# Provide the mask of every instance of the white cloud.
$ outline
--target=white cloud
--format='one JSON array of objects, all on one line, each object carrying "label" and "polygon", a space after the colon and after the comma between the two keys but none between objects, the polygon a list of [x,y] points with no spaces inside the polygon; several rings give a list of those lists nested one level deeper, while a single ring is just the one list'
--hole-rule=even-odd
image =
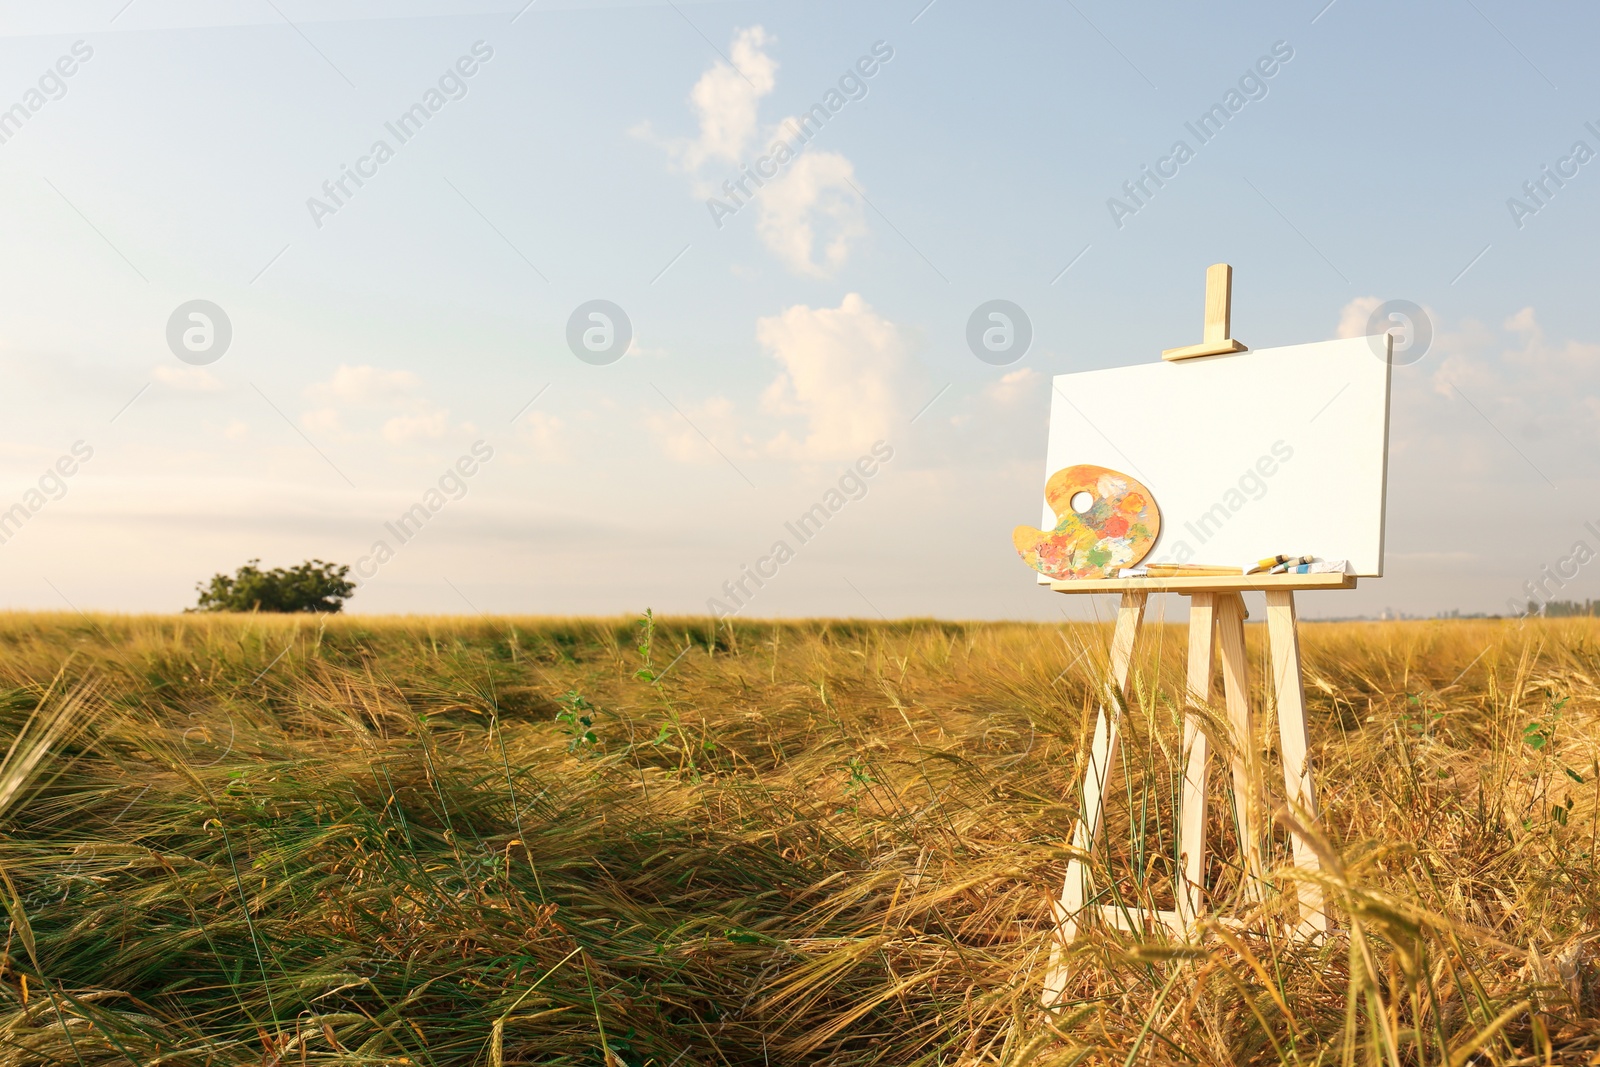
[{"label": "white cloud", "polygon": [[[647,414],[645,420],[647,428],[658,438],[664,454],[678,463],[721,462],[718,451],[748,451],[749,437],[740,434],[732,402],[721,396],[712,396],[699,405],[679,404],[676,410]],[[746,447],[740,450],[735,441],[742,441]],[[717,443],[715,447],[707,444],[707,439]]]},{"label": "white cloud", "polygon": [[[861,201],[852,188],[853,166],[841,153],[816,151],[802,154],[781,177],[768,183],[758,199],[758,233],[768,248],[796,273],[816,277],[828,277],[842,267],[848,258],[851,242],[867,233]],[[819,238],[822,242],[820,264],[817,260]]]},{"label": "white cloud", "polygon": [[248,425],[242,421],[236,419],[230,421],[224,429],[223,433],[225,438],[236,441],[245,439],[248,434]]},{"label": "white cloud", "polygon": [[369,404],[391,402],[414,395],[421,387],[421,380],[412,372],[401,370],[386,370],[368,365],[340,365],[328,381],[316,383],[306,388],[305,395],[313,401],[328,404]]},{"label": "white cloud", "polygon": [[196,366],[175,367],[168,364],[157,364],[151,372],[155,380],[180,390],[202,392],[220,391],[224,388],[223,383],[204,367]]},{"label": "white cloud", "polygon": [[561,418],[536,410],[518,422],[516,433],[518,440],[527,445],[535,459],[548,463],[564,462],[569,456],[566,446],[565,423]]},{"label": "white cloud", "polygon": [[1368,296],[1356,298],[1347,303],[1341,311],[1340,317],[1335,333],[1336,338],[1343,339],[1369,336],[1368,323],[1372,314],[1384,301],[1377,297]]},{"label": "white cloud", "polygon": [[1547,341],[1544,331],[1537,321],[1534,310],[1530,305],[1509,317],[1503,324],[1504,329],[1520,338],[1520,345],[1505,352],[1506,361],[1524,373],[1551,384],[1561,381],[1577,384],[1587,379],[1591,386],[1600,381],[1600,345],[1569,340],[1562,344],[1554,345]]},{"label": "white cloud", "polygon": [[331,407],[323,407],[305,411],[301,416],[301,423],[304,428],[313,432],[336,433],[341,432],[343,428],[339,412]]},{"label": "white cloud", "polygon": [[759,101],[773,90],[778,64],[763,48],[774,41],[759,25],[736,31],[730,49],[733,66],[720,59],[700,77],[689,93],[689,102],[697,117],[700,132],[696,138],[663,139],[656,137],[647,122],[630,131],[636,136],[664,147],[679,169],[693,173],[712,160],[737,166],[758,129]]},{"label": "white cloud", "polygon": [[736,33],[731,48],[732,67],[720,61],[704,74],[691,91],[690,98],[699,118],[701,136],[684,151],[683,160],[686,169],[697,169],[708,157],[736,164],[756,130],[759,100],[774,89],[777,63],[761,48],[772,41],[760,26],[754,26]]},{"label": "white cloud", "polygon": [[809,423],[804,439],[797,441],[785,430],[768,447],[779,454],[817,458],[851,455],[879,440],[891,438],[904,411],[902,374],[907,362],[907,345],[898,326],[877,314],[858,294],[847,294],[838,308],[812,308],[797,304],[778,315],[757,320],[757,337],[783,368],[761,399],[764,410],[780,416],[802,415]]},{"label": "white cloud", "polygon": [[414,373],[403,370],[388,370],[368,365],[340,365],[328,380],[310,385],[303,392],[317,406],[301,414],[301,423],[307,430],[357,437],[379,434],[388,444],[398,446],[418,439],[437,440],[453,429],[467,434],[473,430],[469,422],[452,428],[449,409],[432,404],[424,388],[424,382]]},{"label": "white cloud", "polygon": [[1499,332],[1474,321],[1465,321],[1457,332],[1439,334],[1435,346],[1439,352],[1438,366],[1430,378],[1436,392],[1453,397],[1456,387],[1464,390],[1477,402],[1511,414],[1518,423],[1528,426],[1541,421],[1566,430],[1580,424],[1594,434],[1594,422],[1583,413],[1592,411],[1600,397],[1600,344],[1568,340],[1560,344],[1549,341],[1531,306],[1505,319]]},{"label": "white cloud", "polygon": [[1460,469],[1482,478],[1497,470],[1514,470],[1536,482],[1554,481],[1565,490],[1568,482],[1600,477],[1595,448],[1600,435],[1600,344],[1570,340],[1559,342],[1548,340],[1533,308],[1525,308],[1495,326],[1468,319],[1446,330],[1437,322],[1432,347],[1415,366],[1395,368],[1391,451],[1446,470]]},{"label": "white cloud", "polygon": [[384,439],[395,446],[417,438],[439,439],[444,435],[448,428],[448,410],[440,408],[420,413],[392,417],[385,422],[382,429]]},{"label": "white cloud", "polygon": [[1503,325],[1506,330],[1529,335],[1537,334],[1542,336],[1542,331],[1537,323],[1534,310],[1531,306],[1527,306],[1506,319]]},{"label": "white cloud", "polygon": [[728,457],[766,454],[788,459],[815,460],[856,456],[879,440],[891,440],[906,415],[904,374],[908,365],[908,345],[899,327],[879,314],[858,294],[850,293],[834,308],[796,305],[756,322],[757,339],[780,366],[779,374],[763,392],[759,405],[765,413],[797,424],[772,433],[770,420],[763,421],[761,440],[745,426],[754,426],[726,396],[713,396],[698,404],[676,401],[676,408],[648,413],[644,420],[666,457],[684,463],[712,463]]},{"label": "white cloud", "polygon": [[628,357],[639,358],[664,358],[670,353],[664,348],[648,348],[640,345],[636,336],[630,342],[628,347],[624,354]]},{"label": "white cloud", "polygon": [[1010,405],[1028,393],[1043,376],[1029,368],[1021,368],[1006,374],[998,381],[985,388],[985,395],[1001,405]]},{"label": "white cloud", "polygon": [[[840,153],[810,149],[794,139],[800,123],[792,117],[773,124],[760,123],[760,103],[774,88],[778,62],[764,49],[775,41],[758,25],[735,32],[730,51],[735,67],[719,59],[701,77],[690,92],[690,102],[699,123],[699,135],[691,139],[660,139],[644,124],[631,132],[663,147],[676,168],[690,174],[693,196],[706,200],[715,197],[742,210],[753,200],[757,205],[756,229],[761,240],[788,268],[801,275],[827,278],[846,263],[853,243],[867,232],[862,203],[851,187],[853,164]],[[758,164],[754,157],[761,146],[773,152],[781,171],[763,181],[749,177],[745,168]]]}]

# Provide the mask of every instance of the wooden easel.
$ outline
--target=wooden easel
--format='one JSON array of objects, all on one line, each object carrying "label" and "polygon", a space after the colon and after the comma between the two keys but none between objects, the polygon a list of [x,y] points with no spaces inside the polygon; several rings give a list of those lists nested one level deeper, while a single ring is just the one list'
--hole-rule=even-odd
[{"label": "wooden easel", "polygon": [[[1242,591],[1266,592],[1267,623],[1288,806],[1301,818],[1315,820],[1317,803],[1310,765],[1294,593],[1298,589],[1354,589],[1355,577],[1334,573],[1080,580],[1051,582],[1052,590],[1064,593],[1121,593],[1121,601],[1110,649],[1110,676],[1098,714],[1082,792],[1082,805],[1071,842],[1076,856],[1069,861],[1061,897],[1055,907],[1056,931],[1042,1000],[1047,1009],[1061,1001],[1069,978],[1062,955],[1085,919],[1095,917],[1116,928],[1137,930],[1146,922],[1163,924],[1179,937],[1187,937],[1205,913],[1203,878],[1205,868],[1208,740],[1193,709],[1210,703],[1214,650],[1220,637],[1224,696],[1232,745],[1231,774],[1247,899],[1262,900],[1264,885],[1261,803],[1265,791],[1255,753],[1255,718],[1249,702]],[[1180,857],[1171,912],[1097,902],[1084,857],[1093,854],[1117,758],[1121,721],[1130,687],[1132,658],[1150,593],[1174,592],[1191,598],[1187,670],[1187,699],[1183,745],[1185,768],[1179,811]],[[1231,267],[1221,263],[1208,268],[1205,342],[1162,353],[1169,360],[1244,351],[1246,347],[1230,337]],[[1328,927],[1321,894],[1314,882],[1296,882],[1292,930],[1298,936],[1314,936]],[[1320,866],[1316,854],[1302,835],[1293,833],[1293,854],[1296,867],[1314,870]]]}]

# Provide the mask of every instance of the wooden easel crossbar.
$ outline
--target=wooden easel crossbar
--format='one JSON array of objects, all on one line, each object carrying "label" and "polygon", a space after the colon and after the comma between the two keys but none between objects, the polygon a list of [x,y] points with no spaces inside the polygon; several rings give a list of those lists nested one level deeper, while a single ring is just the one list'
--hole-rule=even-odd
[{"label": "wooden easel crossbar", "polygon": [[[1253,576],[1122,579],[1052,582],[1055,592],[1122,594],[1110,649],[1110,678],[1098,713],[1082,791],[1082,806],[1070,841],[1077,856],[1070,860],[1056,911],[1057,927],[1043,995],[1044,1007],[1054,1007],[1063,997],[1068,980],[1063,951],[1085,921],[1094,918],[1120,929],[1135,928],[1141,919],[1165,925],[1178,937],[1187,937],[1206,913],[1203,880],[1205,866],[1208,742],[1195,709],[1210,704],[1214,653],[1220,642],[1224,700],[1233,749],[1230,764],[1236,830],[1241,843],[1246,895],[1259,901],[1265,884],[1262,855],[1261,773],[1254,753],[1255,719],[1249,700],[1242,591],[1266,592],[1268,637],[1287,802],[1300,816],[1315,820],[1318,811],[1311,767],[1294,594],[1299,589],[1355,588],[1356,578],[1342,574],[1260,575]],[[1187,665],[1187,701],[1183,745],[1185,768],[1178,815],[1180,846],[1173,911],[1149,911],[1125,905],[1090,905],[1093,896],[1088,866],[1080,857],[1093,854],[1117,760],[1123,710],[1129,693],[1133,655],[1150,593],[1174,592],[1191,599]],[[1295,881],[1291,929],[1298,936],[1313,936],[1326,930],[1327,920],[1320,891],[1312,881]],[[1291,833],[1294,864],[1313,871],[1320,865],[1309,842],[1298,832]]]}]

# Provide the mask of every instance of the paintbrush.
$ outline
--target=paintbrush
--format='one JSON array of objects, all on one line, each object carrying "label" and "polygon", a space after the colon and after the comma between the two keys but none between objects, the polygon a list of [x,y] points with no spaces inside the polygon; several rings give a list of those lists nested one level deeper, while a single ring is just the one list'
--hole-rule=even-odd
[{"label": "paintbrush", "polygon": [[1148,564],[1145,569],[1150,577],[1208,576],[1237,576],[1243,573],[1242,568],[1212,565],[1190,564]]}]

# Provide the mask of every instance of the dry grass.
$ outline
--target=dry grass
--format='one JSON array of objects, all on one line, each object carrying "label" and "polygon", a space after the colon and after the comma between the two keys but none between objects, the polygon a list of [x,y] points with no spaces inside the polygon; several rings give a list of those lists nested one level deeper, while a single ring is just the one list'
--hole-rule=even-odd
[{"label": "dry grass", "polygon": [[[0,616],[0,888],[9,918],[0,994],[0,1060],[7,1064],[525,1063],[623,1065],[1195,1063],[1416,1064],[1600,1063],[1600,891],[1596,855],[1600,720],[1600,630],[1592,621],[1308,625],[1303,632],[1315,757],[1322,785],[1334,934],[1317,945],[1283,939],[1267,906],[1240,904],[1225,795],[1213,805],[1212,905],[1248,919],[1243,932],[1209,926],[1193,945],[1093,928],[1071,949],[1070,1005],[1053,1017],[1036,1010],[1048,940],[1048,901],[1059,888],[1105,632],[1097,627],[832,622],[711,629],[705,620],[660,620],[647,640],[637,620],[154,618]],[[1127,784],[1110,811],[1100,884],[1121,897],[1169,906],[1183,630],[1154,626],[1141,656],[1123,750]]]}]

